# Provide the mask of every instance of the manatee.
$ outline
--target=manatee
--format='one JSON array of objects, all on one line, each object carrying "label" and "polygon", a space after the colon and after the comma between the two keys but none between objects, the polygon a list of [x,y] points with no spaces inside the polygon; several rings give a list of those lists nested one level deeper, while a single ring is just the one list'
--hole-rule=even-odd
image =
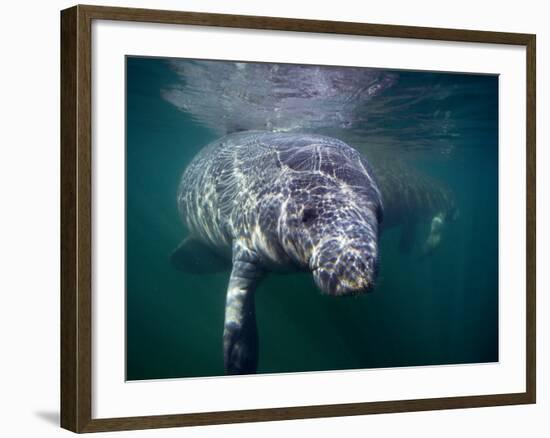
[{"label": "manatee", "polygon": [[256,372],[258,360],[258,342],[254,298],[255,289],[268,272],[308,271],[312,273],[315,282],[321,292],[335,296],[347,296],[372,291],[376,280],[379,256],[378,241],[383,215],[382,195],[374,173],[366,158],[343,141],[322,135],[275,132],[247,131],[226,135],[202,149],[185,169],[178,188],[177,200],[179,212],[189,234],[172,255],[172,262],[179,269],[189,272],[216,272],[230,266],[231,272],[227,288],[223,341],[224,365],[226,374],[248,374]]},{"label": "manatee", "polygon": [[381,158],[373,154],[370,160],[381,192],[384,205],[384,230],[401,225],[401,235],[399,246],[403,252],[410,252],[417,238],[417,230],[420,223],[428,222],[428,235],[422,242],[420,246],[420,255],[425,256],[433,252],[441,243],[443,231],[448,223],[458,219],[458,210],[454,194],[442,181],[433,178],[417,170],[409,164],[396,157],[390,159],[386,157]]}]

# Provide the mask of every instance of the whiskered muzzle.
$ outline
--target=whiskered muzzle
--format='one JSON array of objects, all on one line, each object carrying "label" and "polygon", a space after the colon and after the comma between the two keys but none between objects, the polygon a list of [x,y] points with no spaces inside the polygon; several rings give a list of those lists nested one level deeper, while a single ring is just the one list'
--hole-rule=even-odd
[{"label": "whiskered muzzle", "polygon": [[378,268],[377,246],[375,242],[368,240],[359,244],[343,243],[337,239],[332,239],[324,243],[312,258],[310,263],[315,283],[323,293],[336,296],[355,295],[372,291],[377,276]]}]

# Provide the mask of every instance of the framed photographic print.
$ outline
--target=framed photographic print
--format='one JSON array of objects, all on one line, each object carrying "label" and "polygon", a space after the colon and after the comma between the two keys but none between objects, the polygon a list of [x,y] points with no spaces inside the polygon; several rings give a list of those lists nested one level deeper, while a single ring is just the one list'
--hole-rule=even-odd
[{"label": "framed photographic print", "polygon": [[61,257],[61,427],[77,432],[86,432],[534,403],[536,398],[535,361],[535,35],[523,34],[88,6],[76,6],[61,12]]}]

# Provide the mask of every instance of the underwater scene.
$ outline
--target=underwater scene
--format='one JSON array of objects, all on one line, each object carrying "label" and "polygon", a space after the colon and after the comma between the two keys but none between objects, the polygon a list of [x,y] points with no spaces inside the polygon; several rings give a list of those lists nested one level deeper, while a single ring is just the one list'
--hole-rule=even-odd
[{"label": "underwater scene", "polygon": [[499,361],[498,312],[498,75],[392,70],[353,67],[137,57],[126,57],[126,380],[139,380],[248,374],[311,372],[376,368],[486,363]]}]

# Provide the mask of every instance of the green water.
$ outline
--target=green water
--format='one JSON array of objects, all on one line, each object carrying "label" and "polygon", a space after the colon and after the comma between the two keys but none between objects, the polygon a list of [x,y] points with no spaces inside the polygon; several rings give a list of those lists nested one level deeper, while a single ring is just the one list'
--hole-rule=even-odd
[{"label": "green water", "polygon": [[[399,147],[399,138],[403,136],[403,153],[413,158],[416,167],[453,188],[460,211],[459,219],[447,226],[442,243],[431,256],[421,258],[414,252],[405,255],[399,249],[400,228],[385,230],[381,235],[379,280],[374,292],[363,296],[344,298],[322,296],[308,274],[269,275],[256,292],[257,319],[260,344],[258,373],[270,373],[490,362],[498,361],[498,77],[402,73],[399,81],[380,99],[402,95],[410,99],[410,90],[421,88],[425,94],[446,87],[451,90],[467,85],[467,91],[412,103],[401,110],[408,117],[372,117],[368,123]],[[199,150],[219,135],[205,128],[163,98],[160,91],[180,79],[162,59],[127,58],[127,138],[126,243],[127,380],[132,380],[223,375],[222,338],[226,287],[229,273],[193,275],[175,271],[169,263],[170,254],[186,234],[177,212],[176,191],[183,169]],[[411,136],[431,136],[429,131],[415,128],[416,115],[439,114],[452,111],[453,135],[439,132],[423,144],[453,146],[452,153],[443,148],[429,147],[414,153],[409,148]]]}]

